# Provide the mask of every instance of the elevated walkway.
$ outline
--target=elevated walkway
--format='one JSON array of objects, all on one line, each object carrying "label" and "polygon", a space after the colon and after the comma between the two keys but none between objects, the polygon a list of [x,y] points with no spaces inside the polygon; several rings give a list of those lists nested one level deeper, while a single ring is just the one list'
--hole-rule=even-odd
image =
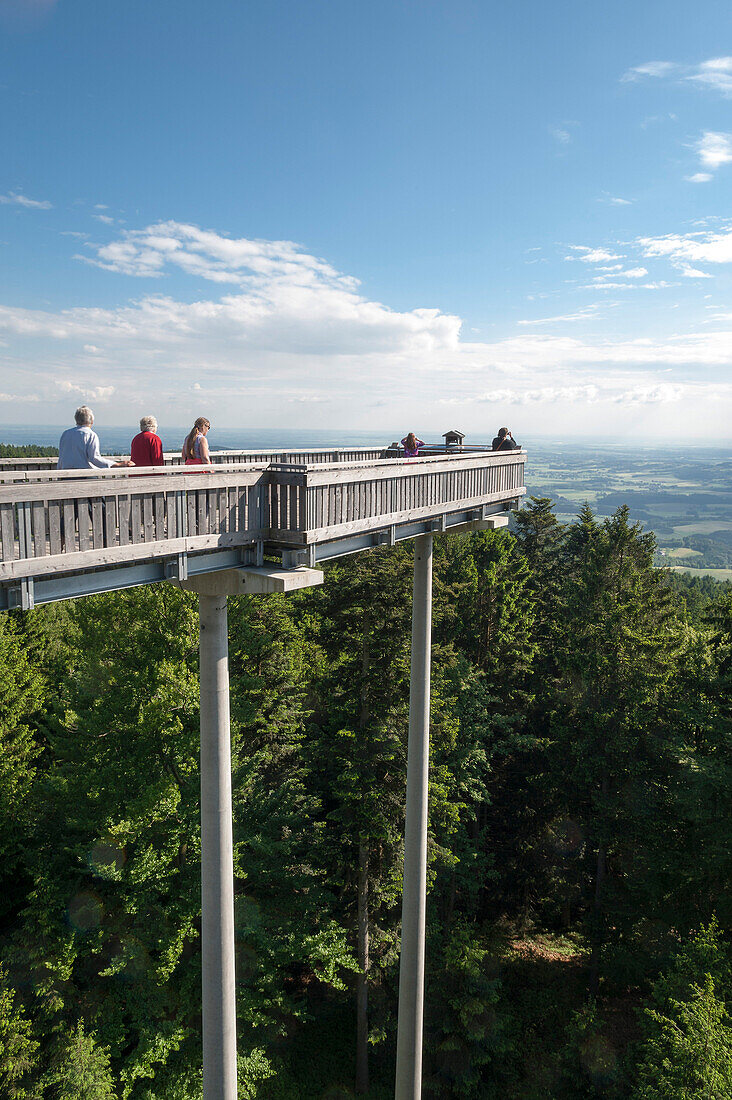
[{"label": "elevated walkway", "polygon": [[314,566],[318,562],[378,545],[500,517],[524,496],[525,451],[495,452],[481,448],[457,448],[426,447],[417,458],[394,457],[393,449],[359,449],[283,452],[217,452],[208,467],[185,467],[175,455],[165,467],[56,472],[53,459],[3,460],[0,472],[0,608],[22,607],[168,579],[180,581],[217,570],[263,565],[265,559],[278,559],[282,567]]}]

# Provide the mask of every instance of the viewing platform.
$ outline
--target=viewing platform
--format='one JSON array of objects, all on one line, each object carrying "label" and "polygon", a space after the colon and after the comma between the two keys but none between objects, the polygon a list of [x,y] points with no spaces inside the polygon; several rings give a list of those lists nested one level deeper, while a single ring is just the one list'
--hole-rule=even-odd
[{"label": "viewing platform", "polygon": [[56,471],[56,459],[0,459],[0,608],[22,607],[165,580],[185,581],[197,575],[277,560],[283,568],[294,568],[432,532],[442,532],[479,522],[499,527],[524,494],[524,450],[494,452],[487,448],[428,445],[414,458],[405,458],[398,448],[354,448],[289,451],[218,451],[207,466],[184,466],[179,454],[167,454],[165,467]]}]

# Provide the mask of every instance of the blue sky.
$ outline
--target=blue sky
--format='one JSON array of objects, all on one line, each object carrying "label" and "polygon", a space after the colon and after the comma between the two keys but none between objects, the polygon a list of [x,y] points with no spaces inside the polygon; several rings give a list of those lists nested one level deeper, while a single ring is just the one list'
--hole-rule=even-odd
[{"label": "blue sky", "polygon": [[0,422],[63,423],[82,398],[94,404],[99,423],[124,424],[149,411],[176,427],[202,412],[223,426],[442,429],[454,423],[469,432],[507,422],[519,431],[708,439],[728,438],[732,398],[732,210],[732,13],[727,2],[578,3],[304,0],[156,0],[94,5],[78,0],[4,0],[0,9],[0,367]]}]

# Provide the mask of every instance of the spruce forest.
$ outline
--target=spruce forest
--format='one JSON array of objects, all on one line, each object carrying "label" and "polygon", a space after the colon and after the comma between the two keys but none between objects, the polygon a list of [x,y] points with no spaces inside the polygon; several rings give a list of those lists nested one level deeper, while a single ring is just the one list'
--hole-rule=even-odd
[{"label": "spruce forest", "polygon": [[[500,1100],[732,1099],[732,1022],[728,1014],[732,948],[732,589],[707,578],[694,580],[654,568],[655,542],[622,508],[600,521],[587,507],[568,525],[558,522],[549,499],[533,498],[514,518],[513,529],[435,539],[425,1070],[424,1097]],[[13,1100],[201,1100],[197,599],[168,583],[0,616],[0,1096]],[[240,597],[229,600],[236,893],[239,1095],[248,1100],[385,1100],[393,1095],[410,648],[412,548],[408,543],[346,558],[326,567],[324,587],[291,596]]]}]

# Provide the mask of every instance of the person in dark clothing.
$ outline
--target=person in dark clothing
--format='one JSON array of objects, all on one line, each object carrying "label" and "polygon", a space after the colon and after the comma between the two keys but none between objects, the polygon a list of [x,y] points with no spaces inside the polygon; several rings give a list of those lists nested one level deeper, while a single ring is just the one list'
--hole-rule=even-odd
[{"label": "person in dark clothing", "polygon": [[505,427],[499,428],[497,436],[492,440],[492,450],[495,451],[519,449],[520,445],[514,440],[511,432]]}]

